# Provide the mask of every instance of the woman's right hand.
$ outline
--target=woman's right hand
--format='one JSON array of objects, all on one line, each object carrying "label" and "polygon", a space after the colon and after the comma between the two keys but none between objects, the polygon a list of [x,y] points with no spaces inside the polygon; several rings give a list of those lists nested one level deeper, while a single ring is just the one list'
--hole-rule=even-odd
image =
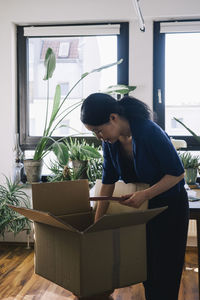
[{"label": "woman's right hand", "polygon": [[[97,222],[106,212],[109,206],[109,201],[99,201],[97,205],[97,209],[95,214],[95,218],[94,222]],[[98,195],[103,196],[108,196],[108,197],[112,196],[115,186],[115,184],[103,184],[101,185],[100,194]]]}]

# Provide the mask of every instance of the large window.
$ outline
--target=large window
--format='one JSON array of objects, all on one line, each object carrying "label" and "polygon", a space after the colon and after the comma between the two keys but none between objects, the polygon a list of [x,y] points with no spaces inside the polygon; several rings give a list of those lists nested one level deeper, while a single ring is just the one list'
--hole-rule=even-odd
[{"label": "large window", "polygon": [[192,22],[188,21],[180,22],[155,22],[154,27],[154,109],[157,114],[157,120],[160,126],[164,128],[167,133],[174,138],[183,139],[187,140],[188,148],[194,150],[200,150],[200,146],[184,127],[174,120],[174,117],[178,118],[197,134],[200,135],[199,117],[200,115],[200,91],[199,87],[200,77],[200,60],[199,56],[200,50],[200,22],[194,21]]},{"label": "large window", "polygon": [[[128,84],[128,23],[119,23],[117,24],[79,25],[75,26],[38,26],[24,27],[20,26],[17,28],[18,36],[18,100],[19,114],[18,123],[20,135],[20,142],[23,149],[33,149],[42,134],[45,120],[47,89],[47,82],[43,80],[44,74],[44,60],[46,51],[49,47],[53,49],[56,55],[56,68],[53,76],[49,82],[49,89],[50,107],[52,107],[56,84],[60,84],[61,88],[61,96],[63,99],[76,82],[80,79],[82,74],[104,65],[112,63],[123,58],[123,62],[121,64],[90,75],[78,84],[69,96],[63,109],[66,110],[69,106],[74,105],[86,97],[91,93],[105,90],[108,86],[118,84]],[[63,120],[61,126],[55,132],[54,136],[58,138],[63,136],[87,134],[85,136],[90,136],[80,121],[80,106],[73,111]]]}]

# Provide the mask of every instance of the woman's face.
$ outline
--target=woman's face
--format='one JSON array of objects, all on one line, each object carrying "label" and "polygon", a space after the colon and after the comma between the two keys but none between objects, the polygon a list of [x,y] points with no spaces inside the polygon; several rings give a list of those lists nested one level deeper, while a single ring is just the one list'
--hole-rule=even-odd
[{"label": "woman's face", "polygon": [[96,126],[92,125],[84,124],[85,126],[88,130],[93,132],[96,136],[99,139],[106,142],[112,143],[116,142],[121,134],[120,129],[120,120],[118,115],[113,113],[110,116],[109,122],[106,123],[101,125]]}]

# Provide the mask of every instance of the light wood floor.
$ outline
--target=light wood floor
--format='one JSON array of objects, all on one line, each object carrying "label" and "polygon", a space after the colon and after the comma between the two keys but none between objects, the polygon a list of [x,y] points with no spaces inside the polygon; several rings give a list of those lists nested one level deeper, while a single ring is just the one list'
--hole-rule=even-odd
[{"label": "light wood floor", "polygon": [[[73,300],[77,299],[72,293],[62,288],[35,274],[33,266],[34,260],[33,250],[28,250],[21,246],[0,245],[0,300],[19,300],[23,299],[28,300]],[[199,300],[198,291],[198,273],[196,272],[197,264],[197,250],[188,249],[186,254],[185,267],[182,278],[179,300]],[[141,283],[130,287],[116,290],[113,294],[114,300],[145,300],[143,287]]]}]

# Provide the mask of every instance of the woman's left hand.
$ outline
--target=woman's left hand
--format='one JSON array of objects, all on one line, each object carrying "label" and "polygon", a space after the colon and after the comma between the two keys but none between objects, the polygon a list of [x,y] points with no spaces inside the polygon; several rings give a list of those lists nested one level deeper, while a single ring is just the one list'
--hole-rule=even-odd
[{"label": "woman's left hand", "polygon": [[120,204],[136,208],[139,208],[144,202],[148,200],[147,194],[144,189],[143,191],[139,191],[135,192],[132,194],[130,194],[122,196],[122,198],[125,198],[125,200],[119,201]]}]

